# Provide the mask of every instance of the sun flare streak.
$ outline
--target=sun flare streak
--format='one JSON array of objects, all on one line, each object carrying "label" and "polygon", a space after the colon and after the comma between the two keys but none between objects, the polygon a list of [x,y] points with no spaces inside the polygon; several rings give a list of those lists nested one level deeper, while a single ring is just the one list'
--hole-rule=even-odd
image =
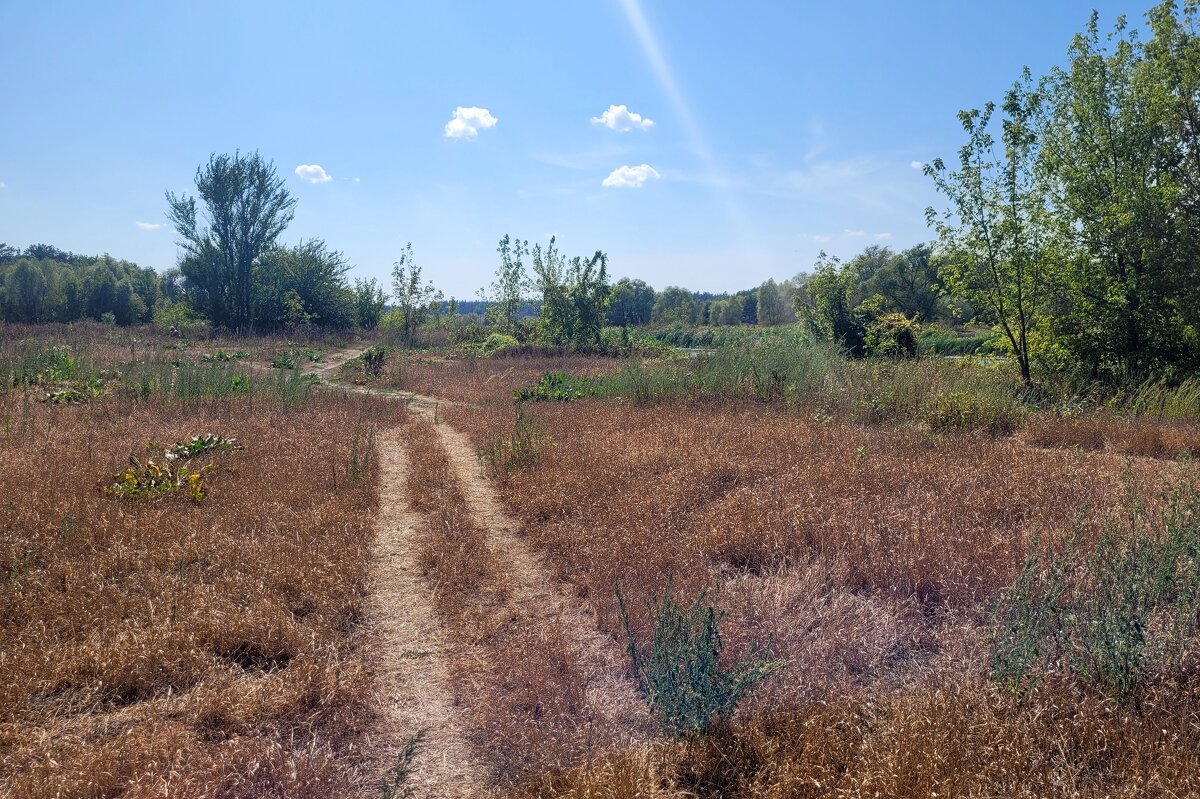
[{"label": "sun flare streak", "polygon": [[[703,163],[711,186],[732,186],[736,184],[726,172],[710,146],[688,104],[673,71],[664,54],[658,38],[643,10],[640,0],[618,0],[623,12],[663,93],[684,130],[690,147]],[[731,224],[747,249],[762,241],[753,231],[747,214],[730,189],[713,193],[725,210]]]}]

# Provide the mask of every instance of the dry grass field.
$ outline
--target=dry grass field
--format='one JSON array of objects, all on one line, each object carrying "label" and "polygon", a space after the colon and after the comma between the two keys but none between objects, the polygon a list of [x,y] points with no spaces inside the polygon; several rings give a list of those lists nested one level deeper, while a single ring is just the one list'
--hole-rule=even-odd
[{"label": "dry grass field", "polygon": [[[383,376],[346,394],[315,389],[297,370],[267,368],[282,353],[305,359],[310,346],[279,340],[186,343],[98,328],[5,331],[0,348],[7,373],[44,376],[0,393],[0,792],[15,797],[287,797],[381,795],[380,773],[419,728],[438,723],[403,778],[423,796],[717,797],[1184,796],[1200,794],[1200,701],[1194,640],[1167,671],[1148,672],[1131,703],[1062,672],[1014,690],[991,678],[997,603],[1020,576],[1035,538],[1055,552],[1074,540],[1091,548],[1138,503],[1155,514],[1172,487],[1195,484],[1194,427],[1182,422],[1032,414],[1011,433],[936,431],[918,422],[868,424],[798,402],[596,398],[526,403],[515,417],[513,394],[549,371],[602,377],[624,368],[619,360],[527,356],[481,360],[393,355]],[[730,722],[686,739],[662,735],[631,678],[616,588],[624,593],[634,633],[645,642],[653,627],[649,604],[669,577],[683,603],[707,588],[719,610],[725,662],[761,645],[778,668],[747,695]],[[170,467],[182,488],[150,498],[121,496],[131,458]],[[404,697],[380,715],[381,684],[423,694],[422,675],[436,675],[445,696],[419,719]],[[385,522],[411,595],[371,602],[389,573],[375,537]],[[436,629],[428,645],[382,654],[377,613],[393,614],[391,630]],[[165,447],[210,432],[237,442],[168,464]],[[316,343],[326,377],[355,351]],[[82,396],[45,400],[70,385]],[[438,761],[456,751],[468,765]]]},{"label": "dry grass field", "polygon": [[[1098,536],[1105,518],[1122,513],[1131,491],[1155,507],[1169,486],[1196,482],[1195,469],[1173,458],[1196,438],[1189,425],[1103,419],[1072,423],[1037,417],[1011,437],[930,433],[917,427],[852,425],[773,403],[638,404],[616,399],[534,405],[540,448],[535,462],[507,474],[500,493],[523,522],[524,536],[569,590],[595,610],[601,630],[615,641],[624,640],[613,586],[623,587],[640,633],[648,634],[645,601],[670,575],[680,597],[719,585],[727,647],[734,652],[763,640],[786,665],[753,693],[730,728],[702,740],[650,743],[619,752],[595,751],[581,765],[524,783],[517,796],[804,796],[1191,795],[1200,789],[1200,695],[1191,679],[1152,682],[1135,711],[1069,680],[1049,680],[1028,696],[999,688],[988,677],[989,630],[997,600],[1018,575],[1034,534],[1053,541],[1076,529]],[[510,372],[489,364],[490,375],[437,367],[439,380],[469,404],[445,409],[445,418],[483,444],[498,428],[513,432]],[[524,363],[523,375],[578,365]],[[1081,430],[1100,444],[1080,445]]]},{"label": "dry grass field", "polygon": [[[134,397],[113,389],[83,404],[39,403],[35,387],[0,394],[0,666],[0,792],[12,797],[217,796],[344,796],[360,781],[355,769],[362,732],[371,723],[369,638],[360,625],[373,511],[377,504],[376,465],[363,446],[370,432],[399,422],[402,407],[371,398],[319,395],[289,408],[267,392],[229,398]],[[188,463],[214,467],[203,475],[206,494],[199,502],[178,491],[154,499],[116,497],[102,490],[135,458],[167,463],[149,444],[170,445],[207,432],[238,440],[239,449],[208,454]],[[109,369],[128,351],[94,339],[82,352]],[[8,341],[9,350],[34,346],[27,341]]]}]

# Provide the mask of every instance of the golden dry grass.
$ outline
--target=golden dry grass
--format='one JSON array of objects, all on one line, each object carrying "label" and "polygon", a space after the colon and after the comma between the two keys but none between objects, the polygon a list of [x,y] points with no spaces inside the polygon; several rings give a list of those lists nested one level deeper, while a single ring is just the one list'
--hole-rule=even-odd
[{"label": "golden dry grass", "polygon": [[1035,446],[1073,448],[1163,459],[1176,459],[1185,453],[1194,454],[1200,452],[1200,427],[1190,423],[1133,418],[1128,419],[1094,414],[1089,416],[1066,418],[1044,415],[1031,421],[1022,432],[1021,437]]},{"label": "golden dry grass", "polygon": [[[989,615],[1001,590],[1013,580],[1035,531],[1052,539],[1079,521],[1093,530],[1132,482],[1151,498],[1160,487],[1189,475],[1186,465],[1124,454],[1172,458],[1194,433],[1180,426],[1098,419],[1065,427],[1041,418],[1008,439],[933,434],[917,428],[856,426],[774,403],[636,406],[619,400],[536,405],[545,443],[535,463],[512,472],[497,488],[523,527],[519,543],[539,553],[562,588],[594,612],[601,634],[622,645],[613,585],[621,583],[640,635],[648,633],[644,601],[671,573],[681,596],[718,584],[728,651],[766,640],[787,666],[752,693],[731,726],[696,740],[640,743],[645,719],[597,712],[595,658],[580,650],[579,617],[531,606],[529,586],[478,509],[445,434],[426,422],[406,423],[408,504],[421,519],[417,557],[450,645],[448,671],[475,746],[496,785],[515,796],[882,796],[1186,796],[1200,792],[1200,698],[1192,669],[1173,682],[1153,680],[1135,711],[1065,680],[1051,680],[1024,697],[996,688],[987,677]],[[1,398],[0,465],[0,792],[18,796],[336,796],[371,788],[358,751],[371,716],[371,642],[361,628],[372,516],[377,505],[375,464],[349,482],[353,433],[403,422],[402,403],[322,395],[286,412],[265,393],[191,408],[110,396],[88,405],[59,407],[25,402],[21,393]],[[409,359],[383,382],[452,401],[439,414],[476,441],[512,421],[512,393],[548,370],[585,374],[619,367],[613,360],[520,358],[472,362]],[[209,431],[239,438],[247,449],[218,456],[209,499],[197,506],[178,496],[151,503],[121,502],[94,489],[151,440],[165,443]],[[125,360],[119,341],[96,345],[97,359]]]},{"label": "golden dry grass", "polygon": [[[373,512],[377,501],[373,461],[350,481],[353,433],[394,423],[402,409],[379,401],[318,396],[289,412],[264,397],[211,403],[199,409],[110,397],[82,406],[25,405],[20,393],[0,398],[9,417],[27,420],[0,433],[0,675],[0,792],[14,797],[215,796],[337,796],[356,785],[357,741],[370,716],[367,701],[371,687],[364,658],[369,643],[359,629]],[[245,449],[216,456],[208,497],[198,505],[177,494],[149,502],[120,500],[97,491],[134,453],[144,459],[148,441],[168,444],[207,431],[238,438]]]},{"label": "golden dry grass", "polygon": [[589,701],[589,688],[599,677],[587,672],[579,639],[563,626],[567,621],[552,607],[531,607],[528,591],[529,565],[499,550],[499,541],[482,526],[490,521],[474,514],[437,431],[425,422],[412,428],[409,438],[411,464],[408,488],[411,503],[426,514],[421,538],[420,559],[446,630],[453,641],[450,674],[470,721],[470,736],[489,767],[494,784],[510,785],[553,768],[569,765],[617,740],[630,740],[630,732],[615,730],[611,719]]},{"label": "golden dry grass", "polygon": [[[643,600],[671,575],[681,596],[719,584],[729,650],[767,639],[787,667],[760,687],[726,731],[692,742],[660,742],[619,751],[580,752],[579,766],[536,774],[512,790],[515,796],[1163,796],[1195,794],[1200,767],[1200,695],[1189,674],[1148,687],[1140,714],[1066,680],[1054,680],[1024,698],[1002,690],[988,680],[988,624],[999,593],[1014,580],[1035,531],[1052,539],[1079,524],[1094,531],[1134,484],[1151,503],[1166,484],[1195,477],[1185,464],[1126,458],[1125,453],[1168,455],[1171,447],[1124,445],[1096,453],[1056,439],[1034,448],[1036,427],[1004,440],[813,419],[796,409],[757,403],[637,406],[617,401],[584,401],[534,406],[547,443],[534,464],[508,475],[501,493],[524,522],[526,540],[573,590],[595,607],[603,632],[621,638],[613,586],[618,580],[630,600],[636,630],[647,634]],[[445,418],[477,439],[512,422],[511,401],[474,381],[460,392],[483,402],[444,410]],[[1106,434],[1126,441],[1174,439],[1179,427],[1113,420]]]}]

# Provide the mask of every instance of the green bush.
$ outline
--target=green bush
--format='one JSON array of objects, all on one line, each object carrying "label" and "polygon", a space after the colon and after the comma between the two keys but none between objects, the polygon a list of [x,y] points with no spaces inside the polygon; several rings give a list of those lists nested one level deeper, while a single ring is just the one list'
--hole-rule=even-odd
[{"label": "green bush", "polygon": [[538,382],[531,387],[515,391],[514,396],[517,401],[568,401],[598,394],[602,387],[599,382],[586,378],[571,377],[563,372],[546,372],[540,378]]},{"label": "green bush", "polygon": [[515,470],[531,464],[535,461],[545,442],[543,431],[529,407],[524,402],[517,402],[515,406],[515,417],[511,435],[503,429],[487,433],[483,447],[478,447],[476,453],[482,467],[483,463],[487,463],[494,478],[504,481]]},{"label": "green bush", "polygon": [[918,327],[913,321],[899,313],[885,313],[872,320],[868,325],[865,346],[868,355],[879,357],[896,358],[911,358],[916,356]]},{"label": "green bush", "polygon": [[1065,672],[1116,697],[1121,703],[1136,702],[1139,690],[1149,676],[1179,677],[1183,672],[1185,656],[1195,643],[1200,605],[1200,494],[1192,483],[1174,492],[1162,510],[1151,513],[1141,501],[1130,499],[1125,513],[1108,520],[1095,547],[1087,547],[1082,527],[1058,551],[1035,540],[1023,569],[998,606],[992,641],[991,669],[995,680],[1011,687],[1023,687],[1056,672]]},{"label": "green bush", "polygon": [[514,337],[501,334],[488,334],[484,341],[480,342],[476,348],[475,354],[480,356],[480,358],[489,358],[502,350],[521,346],[521,342],[518,342]]},{"label": "green bush", "polygon": [[684,607],[671,597],[671,582],[669,578],[660,597],[652,596],[648,604],[654,632],[647,645],[640,644],[634,634],[623,596],[618,585],[616,590],[634,676],[639,690],[657,716],[664,732],[677,736],[706,732],[713,723],[729,719],[740,701],[753,686],[779,668],[782,663],[769,659],[764,651],[749,650],[729,669],[721,666],[723,644],[717,624],[723,615],[709,600],[707,591],[702,591],[690,606]]}]

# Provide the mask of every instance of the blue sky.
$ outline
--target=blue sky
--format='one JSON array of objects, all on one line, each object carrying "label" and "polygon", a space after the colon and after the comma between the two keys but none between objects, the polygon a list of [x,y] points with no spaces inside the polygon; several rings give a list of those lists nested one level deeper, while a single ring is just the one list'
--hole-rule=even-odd
[{"label": "blue sky", "polygon": [[165,225],[163,191],[192,191],[194,171],[211,153],[256,150],[272,160],[300,202],[285,241],[317,236],[348,255],[356,276],[386,278],[405,241],[412,241],[418,262],[445,292],[469,299],[494,273],[496,241],[507,232],[534,242],[555,234],[568,255],[606,250],[613,274],[708,291],[735,290],[809,269],[821,249],[846,258],[873,242],[900,248],[928,239],[923,210],[938,199],[914,162],[954,157],[962,138],[955,112],[999,97],[1027,64],[1038,74],[1065,60],[1066,47],[1096,6],[1106,29],[1120,12],[1139,22],[1150,2],[864,2],[858,3],[581,0],[486,2],[108,2],[0,0],[0,109],[0,241],[23,246],[40,241],[85,254],[105,252],[164,270],[176,262],[175,234]]}]

